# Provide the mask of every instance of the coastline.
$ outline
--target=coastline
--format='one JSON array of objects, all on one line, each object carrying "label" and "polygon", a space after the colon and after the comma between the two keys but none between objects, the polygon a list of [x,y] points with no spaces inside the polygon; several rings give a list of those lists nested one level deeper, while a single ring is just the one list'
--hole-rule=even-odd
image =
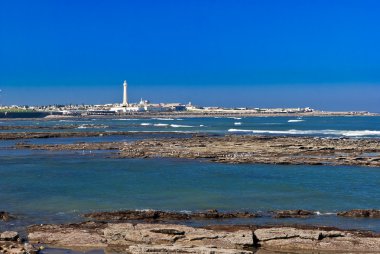
[{"label": "coastline", "polygon": [[[199,227],[182,224],[183,220],[187,220],[189,216],[202,220],[222,219],[233,216],[257,216],[249,213],[220,213],[214,209],[192,214],[157,211],[129,211],[101,212],[83,215],[89,220],[83,222],[67,224],[51,224],[31,225],[27,227],[27,238],[22,240],[17,232],[9,231],[0,233],[0,249],[6,252],[19,253],[37,253],[46,248],[51,250],[43,253],[54,253],[54,248],[62,248],[75,251],[86,251],[95,249],[106,252],[139,254],[148,252],[157,253],[220,253],[241,254],[274,252],[283,253],[295,252],[310,253],[350,252],[355,253],[377,252],[380,248],[380,234],[367,231],[355,230],[343,230],[335,227],[291,225],[269,225],[261,226],[253,224],[243,224],[239,225],[227,224],[211,224]],[[346,212],[341,215],[364,216],[380,216],[380,210],[354,210]],[[274,215],[295,216],[313,216],[306,211],[297,210],[277,211]]]},{"label": "coastline", "polygon": [[153,117],[162,117],[185,118],[196,118],[219,117],[327,117],[338,116],[351,117],[355,116],[372,117],[380,116],[380,113],[360,112],[344,112],[322,111],[318,111],[302,113],[268,113],[236,112],[202,112],[180,111],[176,112],[136,112],[120,114],[106,115],[88,115],[84,114],[75,116],[67,115],[50,114],[49,112],[42,112],[44,113],[49,113],[44,116],[39,118],[27,117],[22,117],[21,113],[19,117],[11,118],[1,118],[0,117],[1,121],[14,120],[31,120],[36,119],[40,120],[69,119],[91,118],[98,119],[126,118],[137,119],[145,119]]}]

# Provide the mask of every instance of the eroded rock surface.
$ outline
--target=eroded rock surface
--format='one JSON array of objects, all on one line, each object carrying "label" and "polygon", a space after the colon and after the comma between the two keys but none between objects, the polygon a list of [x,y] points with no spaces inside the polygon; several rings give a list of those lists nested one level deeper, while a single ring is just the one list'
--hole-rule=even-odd
[{"label": "eroded rock surface", "polygon": [[[348,139],[350,138],[339,139],[307,137],[288,137],[233,135],[219,137],[195,135],[191,138],[147,139],[131,142],[95,143],[71,144],[35,145],[18,144],[15,148],[21,148],[55,150],[79,150],[112,149],[119,150],[118,156],[122,158],[156,158],[160,157],[173,158],[206,159],[216,162],[231,163],[253,163],[276,164],[298,164],[321,165],[355,165],[380,167],[380,144],[379,139]],[[75,134],[78,135],[116,135],[116,133],[87,132],[89,134]]]},{"label": "eroded rock surface", "polygon": [[380,236],[372,234],[366,234],[354,231],[344,231],[333,229],[278,227],[257,228],[257,226],[231,226],[227,225],[203,228],[197,228],[183,225],[169,224],[161,224],[103,223],[88,222],[79,224],[59,225],[44,225],[29,227],[29,237],[30,243],[40,243],[63,247],[94,247],[123,248],[131,253],[145,253],[149,252],[156,253],[252,253],[258,249],[270,251],[303,251],[358,252],[375,252],[380,250]]},{"label": "eroded rock surface", "polygon": [[121,223],[114,223],[100,224],[92,222],[87,223],[63,225],[42,225],[29,227],[29,233],[28,238],[31,243],[40,243],[63,247],[101,247],[124,246],[129,249],[133,253],[143,253],[149,249],[154,250],[168,250],[175,252],[175,249],[187,251],[186,253],[213,253],[212,250],[216,253],[251,253],[254,243],[252,230],[221,231],[210,230],[202,228],[196,228],[182,225],[166,224],[143,224]]},{"label": "eroded rock surface", "polygon": [[258,229],[254,231],[259,246],[264,249],[276,251],[282,250],[283,251],[299,251],[312,250],[338,252],[376,252],[380,250],[380,237],[368,237],[348,232],[332,230],[333,231],[319,230],[312,230],[298,229],[286,227],[280,227],[278,228],[274,228]]}]

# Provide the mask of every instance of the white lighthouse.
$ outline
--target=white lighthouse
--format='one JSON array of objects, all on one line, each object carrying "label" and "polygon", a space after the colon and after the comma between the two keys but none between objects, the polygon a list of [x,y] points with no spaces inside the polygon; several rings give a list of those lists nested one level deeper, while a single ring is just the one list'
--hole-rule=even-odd
[{"label": "white lighthouse", "polygon": [[124,107],[128,106],[128,102],[127,91],[127,81],[125,80],[123,84],[123,102],[122,106]]}]

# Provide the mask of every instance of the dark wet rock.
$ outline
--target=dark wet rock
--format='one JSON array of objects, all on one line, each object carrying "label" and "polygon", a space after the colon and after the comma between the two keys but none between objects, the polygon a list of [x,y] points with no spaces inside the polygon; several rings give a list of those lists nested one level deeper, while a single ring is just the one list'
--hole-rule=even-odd
[{"label": "dark wet rock", "polygon": [[121,221],[144,220],[155,220],[159,221],[180,220],[190,220],[213,219],[217,219],[240,218],[254,218],[259,216],[255,213],[243,212],[239,212],[223,213],[216,210],[210,210],[203,212],[189,213],[175,212],[171,212],[151,210],[135,211],[137,210],[125,210],[127,211],[100,212],[84,214],[84,217],[102,221]]},{"label": "dark wet rock", "polygon": [[13,219],[16,218],[9,213],[10,212],[0,211],[0,212],[0,221],[8,221]]},{"label": "dark wet rock", "polygon": [[356,217],[375,218],[380,218],[380,210],[370,209],[353,209],[355,210],[346,211],[337,213],[338,216],[351,217]]},{"label": "dark wet rock", "polygon": [[[96,143],[39,145],[21,144],[16,145],[15,148],[24,149],[59,150],[118,150],[118,157],[123,158],[172,158],[205,159],[215,162],[224,163],[255,163],[291,165],[305,164],[310,165],[356,165],[380,167],[380,143],[378,139],[331,139],[304,137],[281,137],[228,135],[224,136],[199,136],[195,135],[189,138],[175,138],[147,139],[131,142],[104,142]],[[4,135],[0,134],[0,139],[33,138],[66,137],[86,137],[104,135],[138,135],[142,133],[120,132],[92,132],[64,132],[30,133],[15,133]]]},{"label": "dark wet rock", "polygon": [[280,210],[282,211],[278,211],[274,212],[274,217],[277,218],[305,218],[311,216],[315,214],[313,211],[303,210]]}]

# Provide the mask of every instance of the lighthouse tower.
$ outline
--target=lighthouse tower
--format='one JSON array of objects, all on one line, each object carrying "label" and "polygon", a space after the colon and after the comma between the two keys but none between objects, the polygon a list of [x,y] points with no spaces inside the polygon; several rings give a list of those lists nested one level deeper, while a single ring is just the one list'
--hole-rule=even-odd
[{"label": "lighthouse tower", "polygon": [[123,101],[122,106],[124,107],[128,106],[128,102],[127,91],[127,84],[126,79],[123,84]]}]

